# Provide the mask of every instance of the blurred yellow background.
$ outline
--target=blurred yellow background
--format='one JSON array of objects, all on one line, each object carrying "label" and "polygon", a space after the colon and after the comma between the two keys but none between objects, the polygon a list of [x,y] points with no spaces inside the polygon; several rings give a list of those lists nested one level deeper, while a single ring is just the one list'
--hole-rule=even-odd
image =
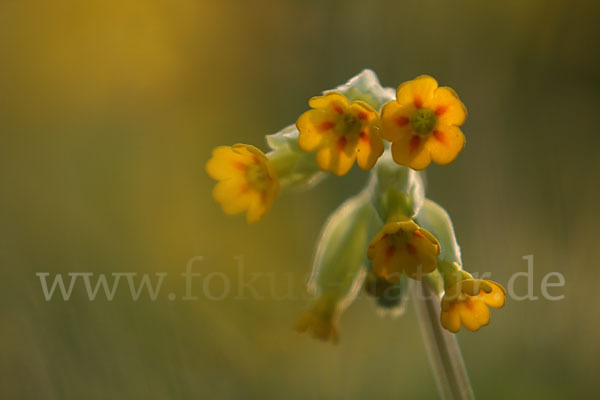
[{"label": "blurred yellow background", "polygon": [[[210,195],[213,184],[203,170],[212,148],[220,144],[253,143],[266,151],[264,135],[280,130],[307,108],[307,99],[343,82],[364,68],[373,68],[387,87],[425,73],[456,89],[469,109],[466,149],[451,166],[428,168],[428,195],[446,207],[452,215],[467,268],[506,283],[512,274],[526,270],[525,255],[535,255],[534,290],[538,297],[543,276],[553,270],[563,274],[567,285],[549,291],[567,296],[562,301],[509,301],[505,309],[493,312],[491,325],[476,333],[462,332],[458,335],[476,394],[483,399],[592,398],[600,388],[596,375],[600,358],[599,257],[593,252],[598,236],[600,105],[599,3],[585,0],[433,1],[157,1],[1,1],[0,5],[0,85],[1,278],[0,398],[89,399],[126,398],[298,399],[435,398],[436,390],[412,308],[400,319],[379,319],[369,298],[361,298],[341,317],[341,341],[336,347],[293,332],[294,317],[307,305],[306,299],[273,300],[265,279],[255,285],[267,299],[211,301],[201,295],[202,277],[193,283],[198,301],[167,300],[167,293],[185,291],[181,273],[190,257],[205,256],[193,269],[204,274],[219,270],[237,281],[237,256],[243,255],[245,271],[275,274],[282,292],[291,273],[294,293],[302,294],[319,228],[335,206],[362,187],[367,174],[357,169],[343,179],[329,179],[312,191],[281,195],[267,219],[254,227],[222,214]],[[44,299],[37,273],[106,272],[170,273],[155,303],[143,295],[136,303],[122,286],[111,303],[102,297],[89,302],[82,286],[76,285],[70,301]],[[517,281],[517,294],[526,293],[525,279]]]}]

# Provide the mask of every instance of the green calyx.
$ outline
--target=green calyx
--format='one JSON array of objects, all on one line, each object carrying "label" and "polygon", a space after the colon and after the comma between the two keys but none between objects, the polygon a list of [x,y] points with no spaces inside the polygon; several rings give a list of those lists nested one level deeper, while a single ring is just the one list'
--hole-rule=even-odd
[{"label": "green calyx", "polygon": [[421,108],[414,112],[410,119],[410,124],[413,131],[419,134],[428,134],[432,132],[435,127],[437,119],[435,114],[432,110]]},{"label": "green calyx", "polygon": [[459,264],[455,262],[449,262],[445,260],[441,260],[438,258],[437,268],[443,278],[444,284],[445,289],[449,289],[456,284],[467,279],[473,279],[472,275],[467,272],[463,270]]},{"label": "green calyx", "polygon": [[321,170],[316,160],[316,152],[305,152],[300,149],[298,145],[298,140],[299,132],[295,124],[287,127],[275,134],[266,136],[268,145],[273,150],[266,154],[270,164],[274,170],[281,189],[307,189],[317,184],[328,174]]},{"label": "green calyx", "polygon": [[424,200],[424,183],[422,179],[421,174],[407,167],[398,165],[394,162],[390,153],[386,151],[377,164],[372,172],[372,178],[370,182],[370,190],[372,202],[380,217],[383,221],[396,220],[404,220],[413,218],[420,208]]}]

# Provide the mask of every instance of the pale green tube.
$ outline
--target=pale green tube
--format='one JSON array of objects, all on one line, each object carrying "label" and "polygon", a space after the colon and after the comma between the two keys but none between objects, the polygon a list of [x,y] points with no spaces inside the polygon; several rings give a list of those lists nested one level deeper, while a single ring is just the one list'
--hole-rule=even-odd
[{"label": "pale green tube", "polygon": [[439,272],[448,273],[461,266],[461,254],[450,217],[444,209],[433,201],[426,199],[417,216],[418,222],[436,236],[441,245],[441,251],[438,257],[438,268],[437,275],[421,282],[413,282],[412,291],[416,312],[430,362],[441,397],[448,400],[470,400],[475,398],[456,336],[442,328],[440,320],[441,311],[440,302],[440,296],[443,286]]},{"label": "pale green tube", "polygon": [[471,400],[475,398],[456,336],[442,328],[440,321],[440,298],[426,281],[411,281],[411,290],[416,312],[430,362],[441,398],[447,400]]}]

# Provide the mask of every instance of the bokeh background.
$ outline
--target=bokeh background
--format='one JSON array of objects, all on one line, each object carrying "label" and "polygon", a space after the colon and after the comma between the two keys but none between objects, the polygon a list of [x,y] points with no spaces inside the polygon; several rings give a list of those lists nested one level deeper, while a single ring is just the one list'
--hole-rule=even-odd
[{"label": "bokeh background", "polygon": [[[375,69],[384,85],[393,86],[426,72],[456,89],[469,108],[466,149],[451,166],[428,168],[428,195],[446,207],[453,217],[467,267],[505,283],[513,273],[527,270],[523,256],[534,254],[534,294],[539,296],[543,275],[554,270],[564,274],[566,287],[549,289],[564,301],[509,301],[504,309],[493,312],[491,325],[476,333],[462,332],[458,335],[476,394],[482,399],[591,398],[600,388],[597,377],[600,343],[598,234],[600,114],[599,3],[585,0],[431,1],[175,1],[141,0],[1,1],[0,5],[0,263],[0,397],[7,399],[205,398],[218,399],[357,399],[436,398],[436,390],[412,308],[400,319],[378,318],[369,298],[361,298],[341,317],[341,341],[336,347],[293,332],[294,319],[307,303],[302,297],[317,234],[328,213],[363,186],[367,174],[357,169],[342,179],[329,179],[310,192],[283,194],[267,219],[251,227],[240,217],[226,217],[211,199],[212,182],[203,170],[213,146],[240,142],[253,143],[266,150],[264,136],[294,122],[312,96],[346,81],[365,67]],[[69,301],[44,299],[36,272],[132,272],[169,272],[156,302],[144,295],[135,303],[123,281],[113,301],[89,301],[80,282]],[[294,299],[273,300],[266,279],[255,284],[265,299],[236,300],[232,294],[217,302],[202,296],[202,277],[194,281],[196,301],[181,301],[185,285],[179,275],[193,256],[205,257],[193,268],[200,273],[222,272],[237,283],[237,256],[243,256],[245,273],[272,273],[284,293],[290,275]],[[527,292],[524,278],[515,286],[518,294]],[[213,279],[209,288],[219,294],[219,279]],[[169,292],[178,293],[175,302],[166,299]]]}]

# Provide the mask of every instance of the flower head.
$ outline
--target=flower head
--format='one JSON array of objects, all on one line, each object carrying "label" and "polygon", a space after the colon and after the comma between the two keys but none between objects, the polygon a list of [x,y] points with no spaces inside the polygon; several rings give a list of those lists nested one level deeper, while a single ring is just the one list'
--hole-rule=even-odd
[{"label": "flower head", "polygon": [[296,322],[296,330],[300,333],[310,331],[314,337],[326,341],[330,341],[337,342],[338,338],[337,327],[336,327],[339,316],[339,312],[335,296],[325,294],[317,298],[313,303],[309,311],[303,312],[298,318]]},{"label": "flower head", "polygon": [[397,282],[404,272],[413,279],[422,279],[424,275],[435,270],[436,266],[436,258],[440,251],[439,243],[434,236],[411,220],[388,222],[372,240],[367,250],[367,256],[372,262],[372,270],[374,274],[391,282]]},{"label": "flower head", "polygon": [[476,331],[481,327],[489,323],[490,315],[488,307],[501,308],[505,303],[505,289],[499,284],[493,281],[476,279],[467,279],[463,280],[459,280],[446,289],[441,305],[442,310],[441,317],[441,322],[444,328],[452,332],[456,332],[460,330],[461,324],[471,331]]},{"label": "flower head", "polygon": [[395,161],[399,164],[408,166],[416,170],[421,170],[426,168],[432,160],[440,165],[446,165],[452,162],[465,145],[465,138],[459,127],[463,124],[466,118],[467,112],[465,107],[454,90],[448,87],[438,87],[437,81],[432,77],[424,75],[402,84],[398,87],[396,100],[388,102],[382,109],[382,136],[387,140],[392,142],[392,154]]},{"label": "flower head", "polygon": [[242,144],[237,144],[233,146],[221,146],[214,149],[212,157],[206,165],[206,171],[214,179],[219,181],[213,191],[213,198],[220,203],[224,212],[229,215],[239,214],[246,211],[246,219],[248,223],[258,222],[270,209],[275,198],[279,192],[279,185],[278,178],[269,160],[265,154],[254,146]]},{"label": "flower head", "polygon": [[361,101],[355,101],[350,104],[347,98],[339,93],[330,93],[328,94],[310,99],[309,104],[312,109],[302,114],[297,121],[297,127],[299,131],[298,144],[301,149],[308,152],[317,151],[317,161],[321,170],[330,171],[337,175],[345,175],[351,168],[355,160],[362,169],[371,169],[384,151],[383,141],[379,133],[379,114],[371,106]]}]

